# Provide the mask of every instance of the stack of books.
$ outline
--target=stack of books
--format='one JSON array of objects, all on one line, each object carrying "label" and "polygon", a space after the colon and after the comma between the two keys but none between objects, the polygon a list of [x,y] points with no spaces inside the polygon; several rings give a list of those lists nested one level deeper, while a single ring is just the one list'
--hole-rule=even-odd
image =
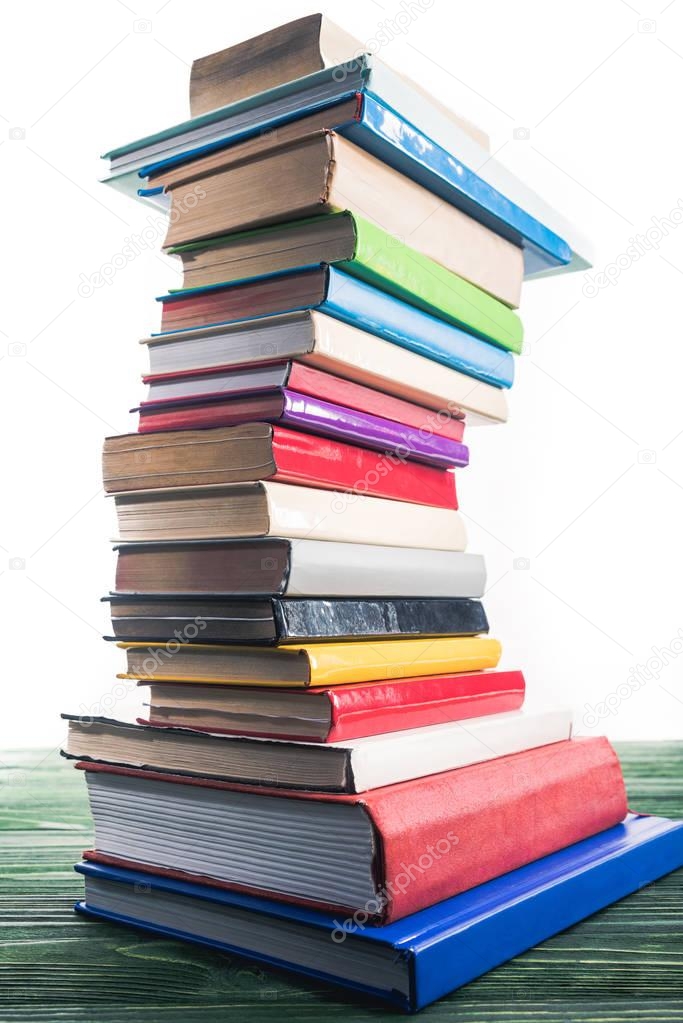
[{"label": "stack of books", "polygon": [[85,773],[95,826],[95,847],[76,868],[86,877],[85,913],[194,941],[349,986],[413,1011],[683,862],[683,826],[670,821],[628,814],[621,768],[607,739],[571,737],[571,713],[563,707],[527,709],[522,673],[499,670],[500,644],[488,636],[482,556],[468,552],[456,494],[456,474],[469,464],[464,429],[504,420],[523,329],[516,311],[523,279],[585,265],[575,239],[563,240],[560,217],[485,154],[486,138],[412,84],[381,65],[321,16],[312,16],[195,62],[191,79],[192,121],[110,153],[112,182],[170,210],[165,249],[183,261],[183,288],[161,298],[161,333],[145,340],[151,365],[137,433],[106,439],[103,461],[105,489],[115,498],[120,540],[115,591],[110,595],[112,630],[128,661],[124,677],[146,688],[145,714],[135,722],[70,716],[66,753]]}]

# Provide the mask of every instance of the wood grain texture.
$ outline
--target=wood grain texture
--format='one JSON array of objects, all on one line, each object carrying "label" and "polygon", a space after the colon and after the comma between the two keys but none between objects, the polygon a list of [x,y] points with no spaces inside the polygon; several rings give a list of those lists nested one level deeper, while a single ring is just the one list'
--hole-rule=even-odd
[{"label": "wood grain texture", "polygon": [[[0,756],[0,1020],[54,1023],[203,1023],[294,1020],[310,1023],[326,1018],[353,1021],[401,1018],[394,1013],[313,983],[300,983],[240,960],[167,940],[149,938],[124,928],[82,920],[72,912],[72,904],[81,894],[82,882],[70,869],[92,838],[83,777],[53,751],[10,751]],[[421,1013],[421,1020],[472,1023],[679,1023],[683,1016],[683,871],[679,871],[504,965]],[[683,743],[630,743],[619,746],[632,808],[666,816],[683,817]]]}]

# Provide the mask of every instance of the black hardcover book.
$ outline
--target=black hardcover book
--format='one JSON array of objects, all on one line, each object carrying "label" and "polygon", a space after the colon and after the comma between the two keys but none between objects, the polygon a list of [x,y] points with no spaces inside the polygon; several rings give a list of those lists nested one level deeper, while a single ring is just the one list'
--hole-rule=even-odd
[{"label": "black hardcover book", "polygon": [[111,603],[113,639],[124,641],[166,642],[175,640],[200,643],[281,644],[352,639],[412,636],[473,635],[488,632],[488,623],[481,601],[464,598],[309,599],[305,598],[277,598],[246,600],[113,594],[102,599]]}]

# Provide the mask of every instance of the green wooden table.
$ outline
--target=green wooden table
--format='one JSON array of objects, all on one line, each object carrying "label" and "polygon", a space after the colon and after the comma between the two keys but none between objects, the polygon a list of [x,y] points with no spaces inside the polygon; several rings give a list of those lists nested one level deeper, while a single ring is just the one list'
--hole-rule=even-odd
[{"label": "green wooden table", "polygon": [[[62,1023],[213,1023],[220,1020],[254,1021],[342,1019],[350,1021],[401,1018],[396,1014],[321,986],[289,980],[282,974],[264,971],[239,960],[172,941],[148,938],[129,929],[77,919],[71,907],[81,891],[81,881],[70,868],[92,839],[83,777],[53,751],[10,751],[0,756],[0,891],[2,921],[0,963],[0,1021],[58,1021]],[[420,1019],[472,1023],[615,1023],[683,1020],[683,871],[679,871],[499,968],[421,1013]],[[683,817],[683,743],[632,743],[619,746],[633,808],[666,816]]]}]

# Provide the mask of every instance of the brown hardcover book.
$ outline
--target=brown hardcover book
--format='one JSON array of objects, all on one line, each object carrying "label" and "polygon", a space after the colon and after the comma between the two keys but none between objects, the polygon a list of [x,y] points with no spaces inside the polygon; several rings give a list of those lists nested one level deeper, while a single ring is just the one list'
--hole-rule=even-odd
[{"label": "brown hardcover book", "polygon": [[[235,45],[193,61],[190,79],[190,107],[193,118],[200,115],[329,67],[352,61],[368,50],[368,45],[347,33],[323,14],[316,13],[292,21]],[[415,82],[403,75],[396,74],[412,89],[426,98],[484,148],[490,149],[489,138],[483,131],[430,96]]]}]

